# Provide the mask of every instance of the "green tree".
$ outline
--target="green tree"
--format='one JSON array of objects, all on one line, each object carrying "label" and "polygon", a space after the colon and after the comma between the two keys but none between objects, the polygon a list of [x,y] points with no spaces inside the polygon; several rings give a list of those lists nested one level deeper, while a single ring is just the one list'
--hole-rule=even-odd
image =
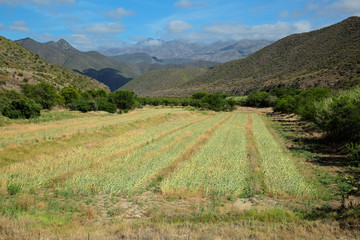
[{"label": "green tree", "polygon": [[136,97],[135,93],[131,91],[117,90],[117,91],[110,93],[108,99],[110,103],[116,104],[119,109],[131,109],[135,107],[136,103]]},{"label": "green tree", "polygon": [[41,105],[43,109],[50,109],[56,105],[57,101],[57,94],[56,89],[54,85],[48,83],[42,82],[42,83],[35,85],[25,84],[21,85],[21,88],[24,95],[29,98],[34,100],[37,103]]},{"label": "green tree", "polygon": [[78,91],[71,87],[66,87],[62,89],[61,90],[59,94],[63,97],[65,101],[65,105],[67,105],[67,106],[72,102],[76,100],[80,99],[80,95]]},{"label": "green tree", "polygon": [[15,99],[17,100],[12,100],[9,104],[4,107],[3,110],[2,114],[7,117],[14,119],[25,118],[27,119],[32,117],[36,117],[40,116],[40,110],[42,109],[41,105],[40,105],[36,103],[31,99],[26,100],[24,99]]}]

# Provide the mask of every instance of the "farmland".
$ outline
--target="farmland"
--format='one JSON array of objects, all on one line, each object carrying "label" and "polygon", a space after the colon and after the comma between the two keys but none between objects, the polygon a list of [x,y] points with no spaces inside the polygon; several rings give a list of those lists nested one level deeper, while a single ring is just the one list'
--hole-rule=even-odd
[{"label": "farmland", "polygon": [[[307,219],[305,212],[329,200],[329,190],[315,175],[315,171],[321,171],[295,157],[286,149],[268,124],[268,120],[263,113],[252,111],[217,112],[191,111],[180,108],[143,108],[124,114],[86,113],[34,122],[16,122],[0,127],[0,215],[0,238],[14,238],[37,239],[41,236],[55,238],[83,239],[87,237],[94,239],[144,238],[163,238],[167,235],[168,239],[211,238],[231,239],[235,237],[254,238],[287,238],[294,234],[299,238],[315,239],[322,238],[356,238],[356,232],[340,228],[338,223]],[[69,114],[65,111],[56,114]]]}]

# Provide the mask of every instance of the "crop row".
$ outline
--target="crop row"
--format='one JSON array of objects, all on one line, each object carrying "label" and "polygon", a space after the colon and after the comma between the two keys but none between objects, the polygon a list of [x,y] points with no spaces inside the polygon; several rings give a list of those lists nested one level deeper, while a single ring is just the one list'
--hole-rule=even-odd
[{"label": "crop row", "polygon": [[295,161],[276,140],[266,127],[264,121],[256,114],[252,114],[253,122],[253,128],[256,145],[259,152],[260,158],[259,160],[260,166],[263,172],[266,188],[271,194],[278,195],[306,196],[310,196],[314,194],[314,189],[310,183],[299,170],[296,165]]},{"label": "crop row", "polygon": [[244,128],[246,121],[246,115],[237,113],[233,117],[220,128],[216,130],[210,139],[190,160],[185,162],[174,172],[161,183],[161,190],[166,193],[179,193],[184,192],[188,194],[195,194],[198,192],[223,194],[230,193],[240,195],[244,195],[249,185],[247,181],[250,171],[247,159],[247,154],[245,132]]}]

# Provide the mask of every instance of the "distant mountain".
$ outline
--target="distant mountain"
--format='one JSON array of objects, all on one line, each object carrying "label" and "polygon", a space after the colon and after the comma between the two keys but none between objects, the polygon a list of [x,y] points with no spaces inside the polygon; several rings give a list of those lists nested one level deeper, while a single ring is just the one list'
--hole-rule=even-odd
[{"label": "distant mountain", "polygon": [[72,47],[69,43],[62,39],[57,42],[52,41],[44,43],[40,43],[30,38],[24,38],[26,39],[17,40],[16,42],[33,52],[43,57],[54,64],[58,64],[79,72],[96,79],[110,87],[111,91],[114,91],[134,78],[148,71],[163,69],[178,68],[214,67],[220,64],[218,63],[185,59],[171,59],[161,60],[144,53],[129,54],[120,56],[108,57],[95,51],[86,52],[82,52]]},{"label": "distant mountain", "polygon": [[139,70],[136,66],[126,63],[122,63],[99,53],[94,51],[86,52],[82,52],[76,49],[64,40],[62,39],[57,42],[49,41],[51,42],[41,43],[35,41],[35,40],[28,38],[15,41],[16,42],[33,52],[43,57],[49,61],[55,64],[59,64],[68,68],[81,72],[92,69],[98,71],[107,68],[111,68],[120,72],[123,77],[132,78],[141,74]]},{"label": "distant mountain", "polygon": [[[48,82],[54,84],[59,89],[67,86],[71,86],[81,90],[94,89],[104,89],[108,91],[110,89],[103,84],[91,78],[73,71],[61,66],[52,64],[48,62],[43,58],[33,53],[16,43],[3,37],[0,37],[0,90],[13,90],[11,89],[19,90],[21,84],[26,83],[35,84],[41,82]],[[65,44],[60,43],[62,47],[66,48]]]},{"label": "distant mountain", "polygon": [[122,90],[129,90],[134,91],[137,95],[142,96],[166,96],[166,93],[171,89],[181,87],[187,84],[191,80],[196,77],[204,73],[209,70],[206,68],[189,68],[183,69],[177,68],[168,69],[151,71],[150,71],[132,80],[120,88]]},{"label": "distant mountain", "polygon": [[149,38],[131,46],[128,45],[117,48],[113,48],[103,52],[106,56],[112,56],[139,53],[145,53],[159,59],[188,59],[197,61],[198,60],[216,62],[221,62],[221,63],[236,59],[240,59],[248,56],[260,49],[272,43],[271,41],[263,40],[247,40],[223,42],[217,42],[212,44],[198,43],[192,43],[182,40],[163,41],[163,40]]},{"label": "distant mountain", "polygon": [[[189,81],[180,88],[175,88],[169,87],[167,91],[161,86],[162,94],[169,96],[185,95],[189,95],[197,91],[220,92],[225,92],[237,94],[244,94],[256,89],[263,90],[267,90],[277,87],[295,87],[299,88],[318,87],[327,87],[338,88],[360,84],[360,17],[351,17],[339,23],[319,30],[306,33],[292,35],[284,38],[264,48],[244,59],[231,61],[220,65]],[[156,92],[157,88],[152,90]]]}]

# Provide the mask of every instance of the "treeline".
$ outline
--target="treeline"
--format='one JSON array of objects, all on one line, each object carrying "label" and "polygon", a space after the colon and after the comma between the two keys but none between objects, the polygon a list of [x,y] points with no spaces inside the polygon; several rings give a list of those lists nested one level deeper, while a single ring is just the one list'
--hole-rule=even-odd
[{"label": "treeline", "polygon": [[94,111],[106,111],[110,113],[119,113],[126,112],[137,107],[148,105],[159,106],[157,105],[172,106],[191,106],[197,108],[218,111],[231,110],[235,108],[236,102],[228,98],[230,95],[222,94],[211,94],[203,92],[199,92],[188,98],[146,97],[137,97],[134,92],[118,90],[114,92],[109,93],[104,90],[96,90],[80,91],[70,87],[66,87],[57,92],[55,86],[48,83],[43,82],[37,85],[25,84],[21,85],[21,92],[11,91],[0,92],[0,114],[9,118],[15,119],[24,118],[30,118],[40,116],[41,109],[51,109],[56,105],[83,112]]},{"label": "treeline", "polygon": [[156,106],[160,105],[167,106],[190,106],[201,109],[205,109],[209,110],[220,111],[233,110],[236,106],[236,102],[231,99],[228,94],[212,94],[204,92],[197,92],[192,95],[192,97],[160,97],[141,97],[137,99],[141,105],[151,105]]}]

